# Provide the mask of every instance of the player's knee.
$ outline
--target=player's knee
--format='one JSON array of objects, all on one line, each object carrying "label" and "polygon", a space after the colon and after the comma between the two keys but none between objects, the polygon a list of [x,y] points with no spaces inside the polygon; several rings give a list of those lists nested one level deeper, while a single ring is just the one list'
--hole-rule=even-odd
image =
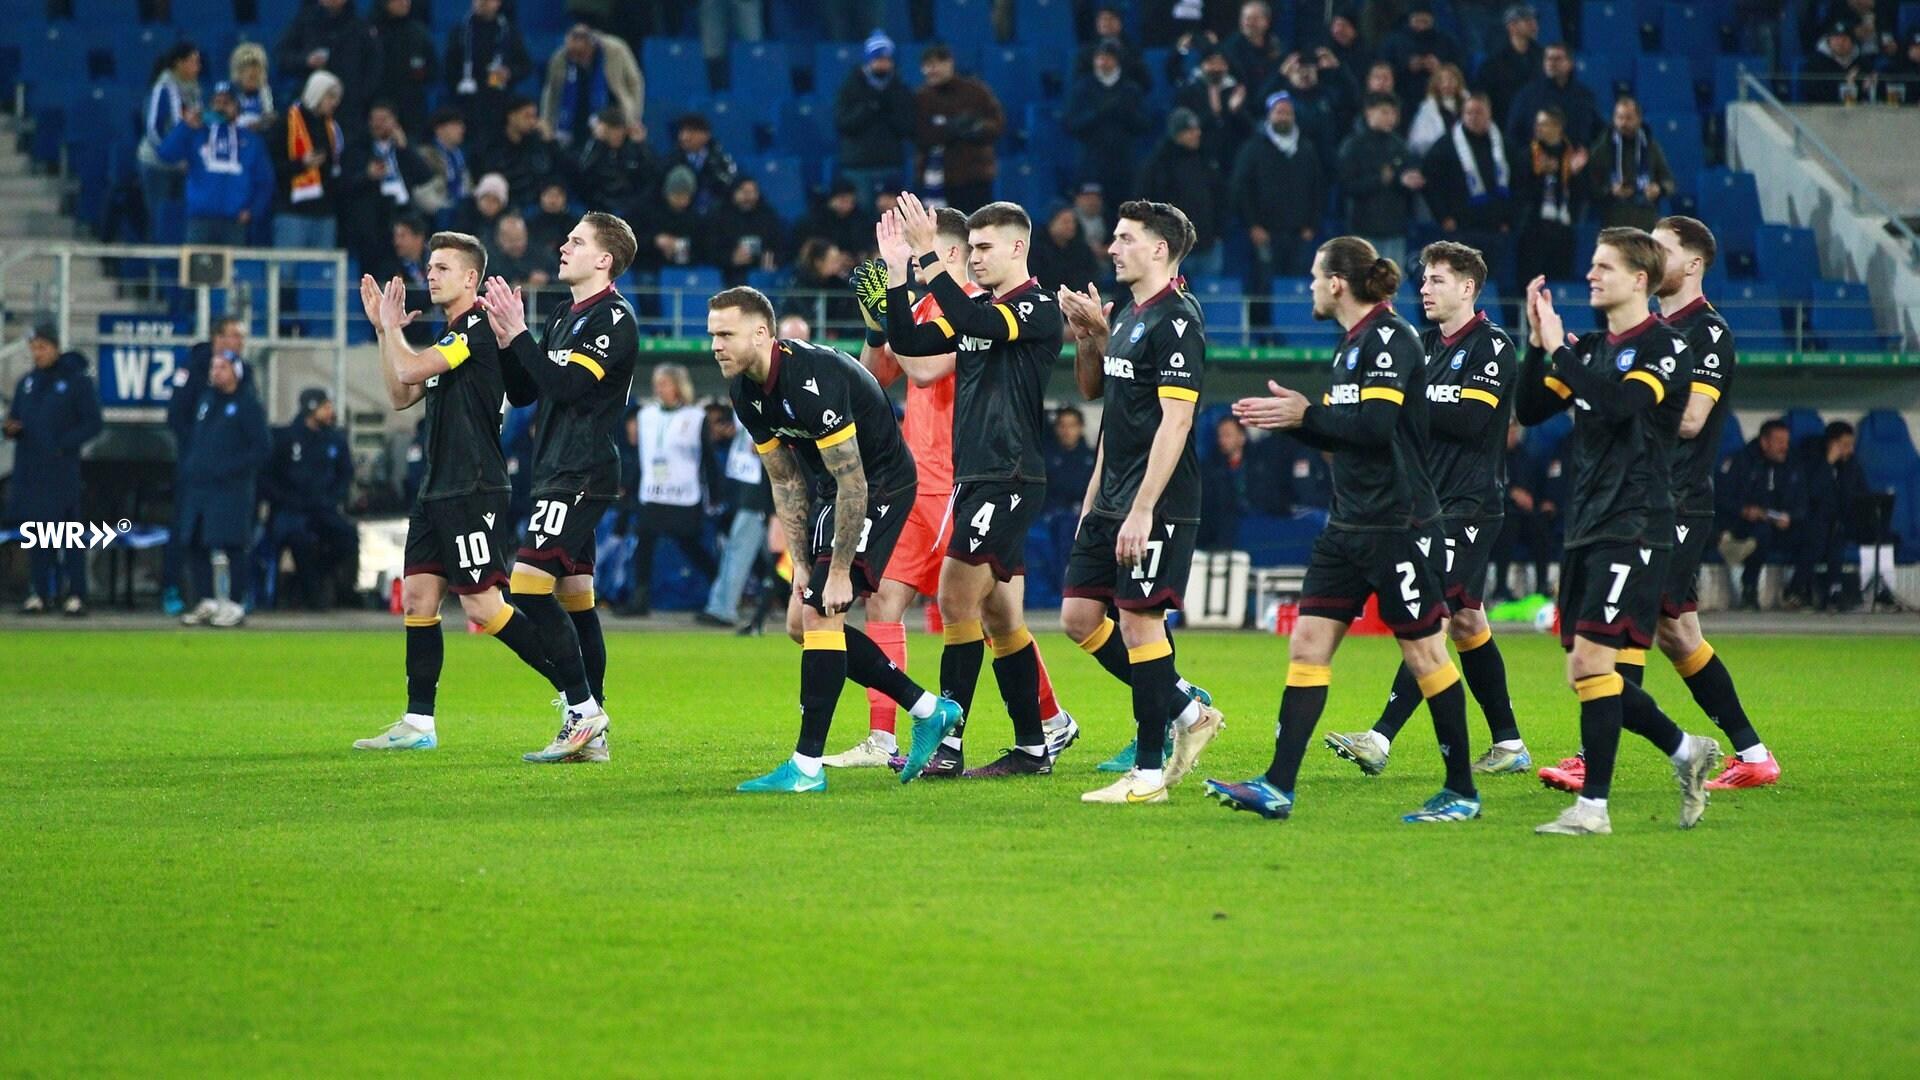
[{"label": "player's knee", "polygon": [[436,583],[429,583],[431,579],[418,576],[405,579],[402,591],[402,604],[404,614],[410,616],[431,616],[437,614],[442,600],[442,594]]},{"label": "player's knee", "polygon": [[1062,606],[1062,630],[1076,643],[1083,642],[1099,630],[1106,620],[1105,607],[1093,601],[1071,598]]},{"label": "player's knee", "polygon": [[1489,624],[1483,611],[1478,609],[1463,609],[1454,613],[1450,619],[1448,629],[1450,639],[1456,642],[1470,641],[1480,636],[1488,630]]},{"label": "player's knee", "polygon": [[1696,650],[1702,640],[1698,629],[1682,620],[1672,619],[1661,619],[1656,631],[1656,645],[1667,656],[1674,659],[1684,658]]},{"label": "player's knee", "polygon": [[499,591],[495,589],[489,589],[481,593],[463,594],[458,597],[462,610],[470,620],[484,626],[497,615],[505,603]]}]

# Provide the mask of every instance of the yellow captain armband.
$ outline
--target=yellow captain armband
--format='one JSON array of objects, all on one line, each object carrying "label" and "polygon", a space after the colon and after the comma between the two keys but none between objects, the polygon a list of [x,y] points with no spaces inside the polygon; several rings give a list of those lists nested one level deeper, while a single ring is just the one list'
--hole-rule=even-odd
[{"label": "yellow captain armband", "polygon": [[1626,375],[1625,381],[1639,381],[1650,387],[1654,392],[1656,404],[1663,401],[1666,393],[1665,388],[1658,378],[1643,370],[1633,370]]},{"label": "yellow captain armband", "polygon": [[1404,393],[1398,389],[1390,387],[1372,387],[1362,390],[1360,397],[1362,402],[1373,400],[1384,400],[1389,401],[1396,405],[1404,404]]},{"label": "yellow captain armband", "polygon": [[1459,395],[1463,401],[1477,401],[1495,409],[1499,406],[1500,400],[1497,396],[1487,391],[1476,388],[1464,388]]},{"label": "yellow captain armband", "polygon": [[1199,396],[1198,392],[1187,388],[1162,386],[1157,389],[1157,397],[1185,401],[1191,403],[1197,403]]},{"label": "yellow captain armband", "polygon": [[1690,392],[1704,395],[1717,402],[1721,397],[1721,391],[1710,383],[1702,381],[1693,381],[1690,386]]},{"label": "yellow captain armband", "polygon": [[568,363],[578,365],[588,370],[595,376],[596,380],[604,379],[605,371],[601,364],[593,358],[575,350],[568,356]]},{"label": "yellow captain armband", "polygon": [[433,350],[439,353],[446,361],[450,370],[456,369],[471,357],[467,335],[450,332],[432,346]]}]

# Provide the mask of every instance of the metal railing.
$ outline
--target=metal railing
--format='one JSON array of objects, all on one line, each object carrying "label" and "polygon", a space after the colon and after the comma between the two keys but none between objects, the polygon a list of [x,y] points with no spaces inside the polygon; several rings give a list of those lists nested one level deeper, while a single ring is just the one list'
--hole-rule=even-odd
[{"label": "metal railing", "polygon": [[1795,155],[1805,158],[1810,150],[1819,156],[1835,177],[1847,186],[1852,209],[1856,212],[1870,211],[1874,216],[1883,217],[1903,241],[1907,250],[1909,267],[1920,269],[1920,237],[1906,222],[1899,212],[1862,181],[1843,159],[1786,107],[1761,79],[1750,73],[1742,73],[1740,81],[1740,96],[1743,101],[1752,97],[1790,130]]}]

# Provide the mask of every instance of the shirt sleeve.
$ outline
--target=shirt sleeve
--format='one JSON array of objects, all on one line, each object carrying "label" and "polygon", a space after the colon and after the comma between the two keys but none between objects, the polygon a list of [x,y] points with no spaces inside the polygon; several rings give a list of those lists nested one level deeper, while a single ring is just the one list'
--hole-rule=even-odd
[{"label": "shirt sleeve", "polygon": [[1206,344],[1203,332],[1196,322],[1183,317],[1176,317],[1162,321],[1155,331],[1154,368],[1158,397],[1184,401],[1197,404],[1203,389],[1203,375],[1206,358]]},{"label": "shirt sleeve", "polygon": [[[809,433],[820,449],[832,447],[855,437],[857,433],[852,411],[850,389],[844,372],[829,363],[810,362],[796,386],[791,375],[784,378],[789,390],[787,401],[791,404],[796,426]],[[804,354],[798,350],[786,363],[793,364],[801,361]]]},{"label": "shirt sleeve", "polygon": [[765,420],[761,411],[753,407],[753,403],[745,399],[740,382],[737,378],[729,390],[730,402],[739,422],[752,441],[757,452],[761,454],[769,453],[779,446],[779,441]]},{"label": "shirt sleeve", "polygon": [[1511,340],[1501,331],[1493,330],[1484,336],[1479,346],[1470,357],[1470,366],[1462,380],[1461,403],[1476,402],[1497,409],[1508,398],[1517,374],[1517,352]]},{"label": "shirt sleeve", "polygon": [[568,366],[578,366],[591,374],[596,381],[603,381],[610,371],[618,370],[624,361],[629,363],[638,346],[632,315],[620,304],[609,304],[596,309],[567,358]]},{"label": "shirt sleeve", "polygon": [[1707,323],[1699,333],[1694,334],[1684,355],[1691,355],[1687,367],[1689,375],[1688,392],[1703,394],[1718,402],[1727,389],[1735,362],[1734,342],[1731,333],[1723,328]]},{"label": "shirt sleeve", "polygon": [[1413,389],[1425,363],[1418,337],[1403,328],[1381,326],[1369,329],[1358,346],[1360,350],[1359,364],[1362,370],[1360,382],[1360,404],[1382,399],[1396,406],[1404,405],[1407,396]]}]

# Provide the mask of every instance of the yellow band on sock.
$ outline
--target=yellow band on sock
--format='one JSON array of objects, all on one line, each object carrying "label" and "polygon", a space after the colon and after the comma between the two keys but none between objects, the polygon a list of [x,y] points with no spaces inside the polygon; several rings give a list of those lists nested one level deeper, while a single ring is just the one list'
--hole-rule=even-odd
[{"label": "yellow band on sock", "polygon": [[805,631],[803,637],[803,650],[817,650],[846,651],[846,636],[844,631]]},{"label": "yellow band on sock", "polygon": [[1010,633],[995,636],[990,643],[995,658],[1003,658],[1020,652],[1034,641],[1029,629],[1023,625]]},{"label": "yellow band on sock", "polygon": [[1290,663],[1288,667],[1285,685],[1289,687],[1322,687],[1330,685],[1331,677],[1331,666]]},{"label": "yellow band on sock", "polygon": [[1698,648],[1687,656],[1674,662],[1675,671],[1683,678],[1690,677],[1704,668],[1713,659],[1715,652],[1709,643],[1702,641]]},{"label": "yellow band on sock", "polygon": [[960,622],[949,622],[945,624],[943,632],[943,642],[948,645],[963,644],[984,640],[985,636],[981,620],[976,619]]},{"label": "yellow band on sock", "polygon": [[1459,671],[1451,662],[1423,676],[1418,677],[1416,681],[1424,698],[1432,698],[1454,686],[1460,679]]},{"label": "yellow band on sock", "polygon": [[1644,667],[1646,663],[1646,649],[1628,647],[1618,650],[1616,660],[1617,664],[1626,664]]},{"label": "yellow band on sock", "polygon": [[1104,645],[1115,631],[1116,625],[1113,619],[1105,618],[1100,625],[1085,639],[1079,642],[1079,647],[1090,654],[1098,652]]},{"label": "yellow band on sock", "polygon": [[441,622],[441,616],[437,614],[429,616],[420,616],[410,615],[404,616],[404,626],[409,627],[425,627],[437,625]]},{"label": "yellow band on sock", "polygon": [[480,624],[482,632],[491,635],[496,635],[512,620],[516,610],[510,605],[502,604],[496,613],[486,621]]},{"label": "yellow band on sock", "polygon": [[562,608],[570,613],[576,613],[592,610],[596,604],[596,596],[594,590],[590,588],[583,592],[558,594],[558,600]]},{"label": "yellow band on sock", "polygon": [[1622,694],[1625,681],[1622,676],[1616,672],[1607,674],[1590,676],[1576,680],[1574,684],[1575,691],[1580,701],[1585,702],[1611,696],[1618,696]]},{"label": "yellow band on sock", "polygon": [[515,569],[510,576],[510,591],[515,594],[530,595],[552,595],[555,591],[556,579],[543,573]]},{"label": "yellow band on sock", "polygon": [[1172,645],[1166,638],[1130,648],[1128,654],[1130,664],[1142,664],[1168,656],[1172,654]]},{"label": "yellow band on sock", "polygon": [[1457,642],[1456,646],[1457,652],[1464,653],[1475,650],[1487,644],[1492,638],[1491,629],[1483,627],[1478,633],[1471,637]]}]

